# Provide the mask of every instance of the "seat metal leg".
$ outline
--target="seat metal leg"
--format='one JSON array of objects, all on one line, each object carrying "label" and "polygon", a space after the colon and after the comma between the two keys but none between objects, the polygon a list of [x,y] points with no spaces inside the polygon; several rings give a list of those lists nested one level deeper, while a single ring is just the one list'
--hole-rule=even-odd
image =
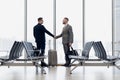
[{"label": "seat metal leg", "polygon": [[70,74],[72,74],[72,71],[76,69],[81,63],[81,61],[79,61],[79,62],[74,68],[70,70]]},{"label": "seat metal leg", "polygon": [[72,74],[72,71],[76,69],[79,65],[77,65],[72,69],[70,70],[70,74]]},{"label": "seat metal leg", "polygon": [[77,60],[73,60],[70,64],[71,65]]},{"label": "seat metal leg", "polygon": [[36,74],[38,74],[38,65],[36,65]]}]

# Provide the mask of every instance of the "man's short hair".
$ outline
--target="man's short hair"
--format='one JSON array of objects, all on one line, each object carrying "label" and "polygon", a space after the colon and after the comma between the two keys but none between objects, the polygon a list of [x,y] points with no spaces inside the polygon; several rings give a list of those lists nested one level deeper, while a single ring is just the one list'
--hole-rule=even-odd
[{"label": "man's short hair", "polygon": [[70,20],[66,17],[63,19],[66,19],[68,21]]},{"label": "man's short hair", "polygon": [[38,21],[40,21],[44,18],[40,17],[39,16]]}]

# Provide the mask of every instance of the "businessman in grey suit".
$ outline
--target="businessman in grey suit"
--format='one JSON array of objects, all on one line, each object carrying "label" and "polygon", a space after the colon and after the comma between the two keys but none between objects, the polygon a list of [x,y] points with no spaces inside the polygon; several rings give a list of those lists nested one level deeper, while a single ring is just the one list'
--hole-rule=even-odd
[{"label": "businessman in grey suit", "polygon": [[68,51],[70,51],[70,48],[73,42],[73,33],[72,26],[68,24],[69,19],[66,17],[63,19],[63,22],[64,26],[61,34],[55,37],[56,39],[62,37],[62,41],[65,55],[65,60],[66,62],[63,66],[69,67],[69,65],[71,61],[68,56],[69,56]]}]

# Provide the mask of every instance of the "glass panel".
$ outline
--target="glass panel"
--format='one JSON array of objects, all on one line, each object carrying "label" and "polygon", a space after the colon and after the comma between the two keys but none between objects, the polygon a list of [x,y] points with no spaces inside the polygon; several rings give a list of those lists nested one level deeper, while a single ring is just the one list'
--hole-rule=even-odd
[{"label": "glass panel", "polygon": [[[53,33],[53,1],[51,0],[28,0],[28,24],[27,33],[27,37],[28,41],[32,42],[35,46],[36,45],[35,42],[33,34],[33,27],[38,24],[37,20],[39,17],[43,17],[44,21],[44,24],[43,24],[46,28],[48,30],[52,33]],[[49,40],[53,41],[53,38],[49,36],[46,34],[46,51],[45,55],[49,55],[47,54],[48,52],[49,47],[48,44]],[[54,42],[52,42],[50,46],[53,47],[52,43]]]},{"label": "glass panel", "polygon": [[[115,47],[115,53],[119,53],[120,53],[120,36],[119,38],[120,30],[119,32],[120,28],[120,0],[114,0],[114,15],[115,29],[115,37],[114,35],[115,41],[115,45],[114,43]],[[116,51],[117,51],[118,52],[116,52]]]},{"label": "glass panel", "polygon": [[[110,53],[107,53],[111,55],[112,49],[112,0],[86,0],[85,13],[85,42],[92,41],[102,41],[103,44],[107,52],[108,52]],[[90,54],[90,56],[94,57],[93,50],[92,50]]]},{"label": "glass panel", "polygon": [[[82,2],[82,0],[74,0],[76,1],[72,0],[55,0],[57,1],[56,4],[57,2],[56,6],[57,4],[56,11],[57,9],[56,14],[57,15],[56,22],[56,31],[58,36],[60,33],[61,33],[64,26],[62,23],[62,21],[64,17],[68,17],[69,19],[69,24],[72,26],[74,35],[74,40],[73,47],[76,49],[82,49],[82,36],[83,38],[82,33],[82,28],[83,24],[82,19],[82,5],[83,7]],[[62,41],[63,40],[59,39],[55,42],[57,42],[57,46],[58,58],[58,62],[60,63],[64,63],[64,54],[63,50]]]},{"label": "glass panel", "polygon": [[[10,50],[12,45],[14,44],[12,43],[16,40],[19,41],[24,40],[24,0],[1,0],[0,3],[0,23],[1,21],[0,26],[1,26],[0,33],[0,50]],[[0,55],[3,55],[3,53],[0,53]]]}]

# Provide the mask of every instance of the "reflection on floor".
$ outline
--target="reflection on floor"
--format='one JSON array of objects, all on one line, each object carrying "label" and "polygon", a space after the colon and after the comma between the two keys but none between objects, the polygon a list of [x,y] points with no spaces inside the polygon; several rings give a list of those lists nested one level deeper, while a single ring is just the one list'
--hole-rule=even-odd
[{"label": "reflection on floor", "polygon": [[40,73],[40,70],[39,71],[38,75],[37,73],[36,75],[35,68],[36,67],[9,67],[11,68],[5,67],[0,67],[0,80],[120,80],[120,70],[116,69],[118,68],[112,67],[109,68],[105,67],[81,67],[77,68],[74,72],[73,70],[73,74],[69,74],[70,68],[62,67],[54,67],[46,68],[47,74],[45,75]]}]

